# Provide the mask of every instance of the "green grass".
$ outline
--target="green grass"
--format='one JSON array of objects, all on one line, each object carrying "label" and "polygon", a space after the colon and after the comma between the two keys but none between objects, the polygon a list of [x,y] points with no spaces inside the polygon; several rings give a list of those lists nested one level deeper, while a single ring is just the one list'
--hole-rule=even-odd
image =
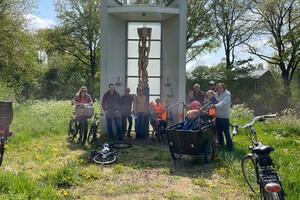
[{"label": "green grass", "polygon": [[[92,148],[88,145],[82,147],[74,142],[66,139],[68,122],[70,115],[74,108],[67,101],[38,101],[24,104],[14,104],[14,118],[10,129],[15,133],[8,144],[5,152],[3,164],[0,168],[0,199],[117,199],[234,199],[250,199],[258,197],[251,193],[243,178],[240,166],[241,159],[246,154],[249,143],[242,130],[234,139],[235,152],[220,151],[214,163],[208,165],[204,163],[203,158],[198,156],[184,156],[181,160],[174,162],[171,158],[167,144],[153,145],[158,143],[150,141],[135,142],[132,148],[120,150],[118,162],[112,165],[104,166],[88,163],[86,159]],[[287,199],[300,199],[299,146],[300,141],[299,124],[294,122],[295,118],[289,116],[280,118],[280,120],[270,120],[266,122],[256,124],[259,139],[265,143],[274,146],[275,150],[272,155],[276,164],[276,169],[280,174],[285,190],[288,195]],[[248,122],[251,115],[246,118],[234,114],[233,122],[242,124]]]}]

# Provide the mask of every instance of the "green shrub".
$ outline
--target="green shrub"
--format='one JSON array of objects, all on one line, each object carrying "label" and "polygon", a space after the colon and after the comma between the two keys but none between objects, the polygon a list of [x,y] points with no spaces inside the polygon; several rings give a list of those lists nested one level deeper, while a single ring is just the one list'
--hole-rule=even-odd
[{"label": "green shrub", "polygon": [[237,105],[233,105],[230,112],[230,119],[232,124],[239,124],[252,119],[254,115],[254,111],[248,108],[246,104],[235,104]]},{"label": "green shrub", "polygon": [[56,190],[52,187],[42,183],[43,182],[36,182],[29,178],[24,174],[26,173],[19,173],[15,174],[11,173],[0,173],[0,198],[3,199],[59,199],[59,198],[56,194]]}]

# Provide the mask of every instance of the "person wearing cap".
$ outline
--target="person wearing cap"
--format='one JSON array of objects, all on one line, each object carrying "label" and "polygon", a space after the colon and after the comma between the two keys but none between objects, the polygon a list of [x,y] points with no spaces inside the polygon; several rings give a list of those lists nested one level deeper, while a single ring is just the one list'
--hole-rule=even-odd
[{"label": "person wearing cap", "polygon": [[216,87],[217,88],[218,96],[218,102],[215,106],[216,110],[216,128],[218,136],[219,144],[224,147],[224,138],[223,133],[224,133],[226,140],[226,145],[228,150],[231,151],[233,150],[233,145],[231,137],[229,131],[229,120],[231,101],[231,96],[230,92],[226,89],[226,87],[224,83],[218,83]]},{"label": "person wearing cap", "polygon": [[106,115],[107,127],[108,133],[111,140],[113,140],[114,139],[112,125],[112,120],[114,120],[116,127],[119,140],[123,140],[122,132],[121,128],[121,124],[120,105],[120,101],[121,101],[119,93],[115,91],[115,89],[114,84],[109,84],[109,88],[108,92],[105,93],[102,99],[102,107]]},{"label": "person wearing cap", "polygon": [[201,106],[202,104],[203,106],[206,101],[206,96],[205,92],[201,91],[201,89],[200,84],[195,84],[194,87],[193,95],[194,95],[196,101],[200,102]]},{"label": "person wearing cap", "polygon": [[215,81],[211,80],[212,81],[209,81],[208,85],[208,89],[211,90],[216,91],[216,86]]},{"label": "person wearing cap", "polygon": [[[125,94],[121,96],[121,117],[122,131],[123,135],[124,133],[125,135],[127,130],[127,137],[131,137],[130,135],[132,127],[132,119],[131,114],[133,99],[134,98],[130,93],[130,89],[131,88],[127,87],[125,89]],[[128,121],[128,127],[126,131],[126,129],[127,119]]]},{"label": "person wearing cap", "polygon": [[215,81],[211,80],[208,84],[208,91],[207,92],[211,90],[212,91],[214,92],[214,96],[217,100],[218,96],[217,89],[216,90],[216,85]]}]

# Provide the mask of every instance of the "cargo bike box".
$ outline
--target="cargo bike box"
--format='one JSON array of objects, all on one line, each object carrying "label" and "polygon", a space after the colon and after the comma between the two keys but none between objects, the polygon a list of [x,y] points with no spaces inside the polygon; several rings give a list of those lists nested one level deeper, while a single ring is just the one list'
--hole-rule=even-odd
[{"label": "cargo bike box", "polygon": [[168,142],[169,148],[171,155],[174,160],[180,159],[183,154],[188,155],[200,155],[204,157],[206,163],[210,163],[214,159],[215,155],[215,139],[216,137],[215,120],[214,112],[209,108],[205,110],[203,106],[202,111],[203,111],[199,118],[204,122],[200,129],[194,130],[183,130],[184,121],[183,122],[167,127],[166,131],[167,131]]},{"label": "cargo bike box", "polygon": [[165,130],[167,130],[169,148],[171,155],[174,160],[180,159],[183,154],[188,155],[204,155],[206,163],[210,163],[214,159],[215,153],[215,142],[214,144],[215,130],[213,123],[207,125],[203,127],[199,130],[182,130],[183,122],[169,127]]}]

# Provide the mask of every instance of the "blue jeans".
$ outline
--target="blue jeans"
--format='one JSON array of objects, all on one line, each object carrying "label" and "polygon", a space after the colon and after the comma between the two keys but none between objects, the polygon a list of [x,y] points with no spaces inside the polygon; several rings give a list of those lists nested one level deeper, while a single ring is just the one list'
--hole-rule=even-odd
[{"label": "blue jeans", "polygon": [[135,126],[136,138],[141,138],[143,133],[143,128],[145,116],[145,113],[141,112],[140,112],[136,113],[136,115],[137,117],[135,121]]},{"label": "blue jeans", "polygon": [[230,136],[229,129],[229,118],[216,118],[216,125],[217,135],[218,133],[219,144],[223,146],[224,144],[224,138],[223,133],[224,133],[226,140],[226,144],[229,151],[232,151],[233,149],[233,145],[232,140]]},{"label": "blue jeans", "polygon": [[119,113],[117,112],[116,112],[112,114],[110,113],[106,113],[107,126],[108,132],[110,138],[113,139],[112,121],[113,119],[114,121],[116,126],[118,138],[121,139],[122,139],[121,121],[121,117]]},{"label": "blue jeans", "polygon": [[127,134],[129,135],[131,131],[132,127],[132,117],[129,115],[125,115],[121,117],[122,125],[122,131],[124,135],[126,131],[126,121],[128,118],[128,125]]}]

